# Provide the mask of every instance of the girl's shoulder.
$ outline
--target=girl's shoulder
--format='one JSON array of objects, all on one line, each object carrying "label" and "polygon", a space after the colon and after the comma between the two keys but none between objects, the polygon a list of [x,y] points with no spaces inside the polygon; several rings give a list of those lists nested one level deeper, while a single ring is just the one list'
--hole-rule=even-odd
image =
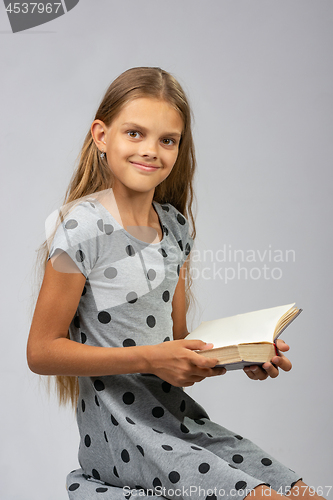
[{"label": "girl's shoulder", "polygon": [[92,200],[83,199],[73,203],[65,205],[51,214],[47,219],[45,225],[46,235],[46,239],[49,251],[48,256],[48,260],[57,252],[62,251],[67,253],[79,268],[82,273],[87,277],[96,263],[103,247],[103,236],[112,232],[104,223],[97,205]]},{"label": "girl's shoulder", "polygon": [[160,204],[156,202],[153,203],[156,203],[163,211],[163,212],[165,219],[169,221],[169,223],[174,225],[177,227],[187,227],[187,229],[189,225],[188,221],[183,214],[179,211],[172,205],[170,203],[166,203]]},{"label": "girl's shoulder", "polygon": [[190,227],[189,222],[185,216],[177,209],[169,203],[164,203],[162,204],[157,204],[161,211],[161,217],[164,228],[164,232],[168,233],[170,231],[174,236],[181,250],[184,254],[185,259],[191,250],[193,245],[193,240],[190,234]]}]

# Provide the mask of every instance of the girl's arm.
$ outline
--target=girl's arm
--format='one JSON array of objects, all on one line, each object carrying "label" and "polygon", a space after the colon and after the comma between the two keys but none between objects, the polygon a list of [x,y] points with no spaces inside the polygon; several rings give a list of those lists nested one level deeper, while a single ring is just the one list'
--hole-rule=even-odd
[{"label": "girl's arm", "polygon": [[81,273],[66,273],[55,271],[50,260],[47,263],[44,278],[37,302],[28,339],[27,356],[29,366],[32,371],[44,375],[100,376],[106,375],[132,373],[152,373],[177,386],[187,386],[208,376],[215,375],[216,371],[211,368],[217,363],[214,359],[205,359],[193,351],[205,348],[206,344],[201,341],[179,340],[155,345],[126,347],[97,347],[78,343],[67,338],[68,329],[75,313],[81,296],[86,279]]}]

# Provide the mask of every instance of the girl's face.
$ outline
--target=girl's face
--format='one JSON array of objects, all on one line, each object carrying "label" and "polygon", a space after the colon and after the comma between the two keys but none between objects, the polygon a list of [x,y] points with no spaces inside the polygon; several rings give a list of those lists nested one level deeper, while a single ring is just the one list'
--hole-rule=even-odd
[{"label": "girl's face", "polygon": [[104,138],[107,161],[114,176],[114,184],[113,189],[130,190],[155,194],[154,190],[170,173],[176,161],[183,127],[183,121],[179,113],[166,101],[157,99],[144,97],[135,99],[126,104],[107,129]]}]

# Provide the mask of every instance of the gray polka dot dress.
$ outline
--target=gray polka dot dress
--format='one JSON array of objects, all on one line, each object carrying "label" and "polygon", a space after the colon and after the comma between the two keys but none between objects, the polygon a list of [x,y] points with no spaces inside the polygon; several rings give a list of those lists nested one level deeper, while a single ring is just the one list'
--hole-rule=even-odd
[{"label": "gray polka dot dress", "polygon": [[[77,420],[81,439],[78,454],[80,469],[72,471],[67,478],[67,489],[70,500],[120,500],[139,497],[215,500],[222,498],[243,498],[257,485],[266,484],[275,489],[291,487],[301,477],[243,437],[211,421],[205,410],[181,388],[176,387],[149,373],[94,377],[79,377],[80,393],[77,411]],[[70,326],[70,339],[93,346],[116,347],[126,348],[130,346],[156,344],[172,340],[172,300],[181,267],[190,251],[193,241],[189,235],[188,220],[171,205],[152,202],[163,230],[163,239],[158,243],[145,243],[127,232],[93,196],[79,203],[66,217],[57,230],[50,248],[49,259],[57,249],[67,252],[86,278],[85,286],[75,315]]]}]

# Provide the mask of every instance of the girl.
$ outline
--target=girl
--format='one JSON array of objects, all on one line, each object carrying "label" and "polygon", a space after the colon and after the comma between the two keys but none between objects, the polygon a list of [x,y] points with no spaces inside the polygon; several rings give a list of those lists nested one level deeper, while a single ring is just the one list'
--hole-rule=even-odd
[{"label": "girl", "polygon": [[[46,255],[45,272],[30,331],[27,350],[28,363],[32,371],[45,375],[57,375],[60,400],[77,403],[77,418],[81,440],[79,450],[80,469],[68,474],[67,487],[69,499],[90,500],[103,498],[114,500],[138,496],[212,500],[253,495],[280,498],[276,492],[298,496],[301,485],[307,497],[307,490],[299,475],[281,464],[248,440],[210,421],[206,411],[181,389],[207,377],[225,373],[225,369],[215,368],[216,360],[204,358],[194,351],[212,347],[198,340],[187,340],[186,313],[189,303],[189,255],[196,232],[191,209],[193,196],[192,184],[195,166],[189,106],[181,86],[170,74],[158,68],[133,68],[120,75],[109,87],[84,142],[79,164],[65,197],[66,206],[61,209],[61,223],[56,230]],[[278,367],[286,371],[291,368],[290,361],[282,354],[263,366],[247,369],[248,377],[255,379],[278,376]],[[284,352],[290,348],[280,340],[278,346]],[[190,236],[188,216],[194,229]]]}]

